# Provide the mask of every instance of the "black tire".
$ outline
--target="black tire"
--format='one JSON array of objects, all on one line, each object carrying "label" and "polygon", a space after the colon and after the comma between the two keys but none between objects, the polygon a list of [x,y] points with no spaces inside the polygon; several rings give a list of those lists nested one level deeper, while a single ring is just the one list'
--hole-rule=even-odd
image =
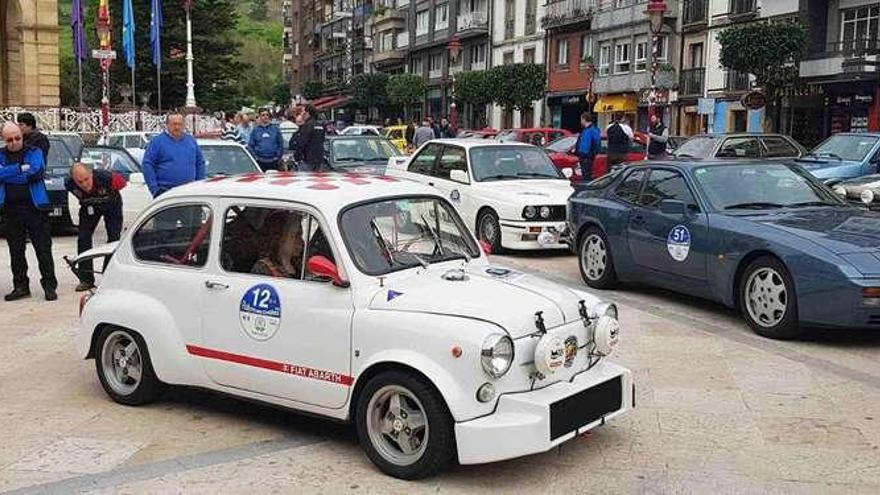
[{"label": "black tire", "polygon": [[[792,339],[800,336],[803,332],[799,323],[796,292],[793,281],[785,265],[773,256],[762,256],[749,263],[739,280],[738,299],[740,310],[745,320],[755,333],[768,338],[777,339]],[[749,287],[762,280],[776,287],[784,286],[784,292],[777,294],[770,290],[765,289],[759,284],[753,289]],[[773,305],[784,305],[784,310],[772,312]],[[750,299],[749,290],[755,290],[755,294]],[[769,318],[760,312],[773,313]],[[781,318],[775,316],[781,312]]]},{"label": "black tire", "polygon": [[[585,283],[592,288],[603,290],[612,289],[616,287],[618,282],[614,266],[612,253],[605,233],[599,228],[595,226],[590,226],[586,230],[580,237],[578,244],[578,263],[581,276]],[[604,248],[605,256],[605,265],[604,269],[599,276],[596,276],[595,267],[588,267],[586,250],[594,243],[597,243]]]},{"label": "black tire", "polygon": [[[167,385],[159,380],[154,371],[146,344],[141,336],[136,332],[118,327],[108,326],[103,328],[96,341],[95,356],[96,369],[100,383],[107,394],[117,403],[132,406],[144,405],[155,401],[166,389]],[[139,355],[139,360],[141,367],[141,374],[140,379],[130,391],[121,391],[113,385],[113,379],[107,376],[113,370],[108,370],[105,365],[104,352],[107,341],[111,336],[115,339],[120,335],[136,344]]]},{"label": "black tire", "polygon": [[[478,239],[487,243],[491,248],[493,254],[499,254],[503,252],[503,247],[501,243],[501,229],[498,217],[496,213],[490,209],[486,209],[479,214],[476,224],[476,230]],[[487,233],[483,229],[493,229],[496,234],[494,239],[487,238]]]},{"label": "black tire", "polygon": [[[355,420],[360,443],[369,459],[385,474],[404,480],[414,480],[428,477],[446,468],[456,461],[456,452],[453,419],[442,397],[430,384],[420,377],[402,370],[392,370],[380,374],[370,379],[361,392],[356,407]],[[417,399],[424,412],[424,416],[427,422],[427,436],[426,445],[415,462],[403,465],[389,461],[373,441],[368,426],[368,410],[374,395],[381,394],[390,387],[399,387],[407,391]]]}]

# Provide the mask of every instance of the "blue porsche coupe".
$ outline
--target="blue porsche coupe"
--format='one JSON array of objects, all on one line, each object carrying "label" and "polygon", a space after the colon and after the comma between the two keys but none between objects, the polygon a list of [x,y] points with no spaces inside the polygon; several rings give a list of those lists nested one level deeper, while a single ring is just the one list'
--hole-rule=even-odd
[{"label": "blue porsche coupe", "polygon": [[880,328],[880,214],[845,203],[799,165],[774,162],[663,162],[631,165],[619,172],[593,181],[570,197],[568,213],[581,274],[588,286],[605,290],[620,282],[636,282],[655,285],[738,308],[749,325],[760,335],[773,338],[794,338],[806,327]]}]

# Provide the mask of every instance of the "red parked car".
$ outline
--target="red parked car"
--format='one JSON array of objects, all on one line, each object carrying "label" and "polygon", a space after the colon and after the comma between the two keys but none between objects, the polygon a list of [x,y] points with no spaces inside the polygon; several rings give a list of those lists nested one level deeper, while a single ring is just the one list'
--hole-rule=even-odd
[{"label": "red parked car", "polygon": [[523,128],[521,129],[508,129],[500,132],[497,139],[503,142],[513,141],[532,144],[541,147],[567,136],[572,136],[571,132],[565,129],[551,128]]},{"label": "red parked car", "polygon": [[[577,135],[571,135],[557,140],[547,145],[545,149],[554,165],[562,171],[567,168],[573,169],[570,177],[572,182],[580,182],[582,178],[577,156],[573,153],[577,139]],[[607,135],[603,132],[601,138],[601,145],[599,153],[595,158],[593,165],[593,178],[598,178],[608,173],[607,146]],[[640,161],[645,159],[647,138],[646,134],[635,132],[635,138],[632,142],[630,151],[627,156],[627,161]]]}]

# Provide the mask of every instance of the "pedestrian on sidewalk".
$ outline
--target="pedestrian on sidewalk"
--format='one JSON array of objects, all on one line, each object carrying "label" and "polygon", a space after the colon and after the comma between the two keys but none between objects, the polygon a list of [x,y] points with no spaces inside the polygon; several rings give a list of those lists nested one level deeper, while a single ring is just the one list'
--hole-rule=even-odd
[{"label": "pedestrian on sidewalk", "polygon": [[0,152],[0,206],[4,217],[5,229],[13,276],[13,291],[3,297],[7,302],[29,297],[30,293],[26,252],[26,240],[29,236],[37,257],[41,276],[41,284],[47,301],[57,300],[57,280],[55,276],[52,252],[52,241],[47,209],[50,203],[48,194],[43,178],[45,167],[42,149],[25,146],[22,131],[16,124],[9,122],[2,127],[2,136],[5,146]]},{"label": "pedestrian on sidewalk", "polygon": [[[65,181],[65,187],[80,203],[79,215],[77,251],[80,254],[92,248],[94,233],[99,221],[103,216],[108,243],[120,240],[123,221],[122,199],[120,192],[128,183],[120,174],[103,169],[95,170],[89,165],[77,161],[71,168],[69,176]],[[89,260],[78,265],[79,284],[75,290],[81,292],[94,288],[93,262]]]},{"label": "pedestrian on sidewalk", "polygon": [[36,120],[33,114],[25,112],[17,115],[17,122],[22,132],[24,139],[24,144],[25,148],[36,148],[40,149],[43,155],[43,164],[48,163],[48,156],[50,148],[50,143],[48,139],[37,127]]},{"label": "pedestrian on sidewalk", "polygon": [[175,187],[191,182],[205,178],[205,165],[203,156],[195,138],[186,131],[183,114],[179,113],[169,113],[166,118],[166,130],[151,139],[145,152],[142,166],[145,182],[154,198]]},{"label": "pedestrian on sidewalk", "polygon": [[244,140],[242,139],[241,132],[238,126],[234,121],[238,118],[234,112],[225,112],[225,124],[221,135],[221,139],[226,140],[234,141],[240,144],[244,144]]},{"label": "pedestrian on sidewalk", "polygon": [[295,134],[294,159],[298,164],[299,170],[306,171],[318,171],[322,170],[325,162],[324,152],[325,130],[323,127],[317,124],[317,110],[311,105],[307,105],[296,115],[296,121],[299,126],[299,131]]},{"label": "pedestrian on sidewalk", "polygon": [[406,148],[408,153],[414,152],[414,136],[416,130],[419,126],[417,118],[413,118],[406,128],[404,133],[404,137],[406,142]]},{"label": "pedestrian on sidewalk", "polygon": [[455,128],[451,126],[451,124],[447,118],[443,117],[441,120],[440,129],[440,137],[445,138],[452,139],[456,137],[457,132]]},{"label": "pedestrian on sidewalk", "polygon": [[421,125],[415,132],[413,140],[413,144],[416,149],[420,148],[424,144],[433,139],[435,139],[435,134],[427,117],[422,121]]},{"label": "pedestrian on sidewalk", "polygon": [[282,135],[279,126],[271,122],[271,114],[269,109],[262,109],[260,112],[257,125],[252,129],[248,143],[248,149],[253,155],[261,169],[265,172],[269,170],[278,170],[284,150],[284,144]]},{"label": "pedestrian on sidewalk", "polygon": [[647,151],[647,158],[650,160],[661,160],[667,157],[667,145],[669,136],[668,129],[663,123],[659,115],[655,114],[650,117],[649,140]]},{"label": "pedestrian on sidewalk", "polygon": [[575,152],[578,158],[581,171],[582,181],[589,181],[594,177],[592,172],[594,159],[600,148],[601,144],[601,134],[598,128],[594,124],[592,116],[587,112],[583,112],[580,119],[582,128],[575,145]]},{"label": "pedestrian on sidewalk", "polygon": [[631,147],[632,137],[632,129],[628,127],[619,114],[615,114],[612,123],[606,128],[608,163],[610,168],[625,162]]}]

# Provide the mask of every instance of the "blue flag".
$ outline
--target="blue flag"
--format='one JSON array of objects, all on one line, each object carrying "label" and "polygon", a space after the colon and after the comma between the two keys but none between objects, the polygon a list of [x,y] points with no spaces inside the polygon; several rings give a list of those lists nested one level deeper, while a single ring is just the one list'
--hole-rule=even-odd
[{"label": "blue flag", "polygon": [[163,23],[162,12],[162,0],[151,0],[151,13],[150,36],[152,51],[152,62],[156,67],[161,68],[162,62],[161,37],[161,31]]},{"label": "blue flag", "polygon": [[126,62],[129,68],[134,68],[135,62],[135,21],[133,15],[132,0],[124,0],[123,11],[123,28],[122,35],[123,49]]}]

